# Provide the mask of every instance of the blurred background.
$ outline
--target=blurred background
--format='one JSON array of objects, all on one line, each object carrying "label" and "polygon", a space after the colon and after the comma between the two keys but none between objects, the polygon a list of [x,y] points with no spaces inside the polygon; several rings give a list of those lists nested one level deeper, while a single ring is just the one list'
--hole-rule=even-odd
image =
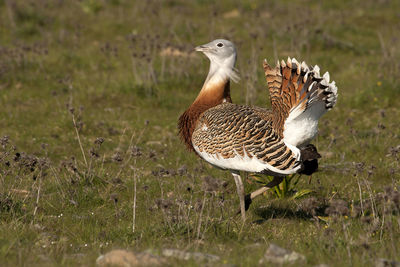
[{"label": "blurred background", "polygon": [[[0,261],[10,265],[93,265],[97,256],[114,248],[126,248],[138,251],[153,249],[156,256],[165,247],[216,254],[220,259],[214,265],[257,265],[270,241],[304,254],[310,266],[322,263],[332,266],[376,264],[377,259],[399,260],[399,174],[400,130],[399,126],[400,68],[400,2],[391,0],[333,1],[190,1],[176,0],[158,1],[88,0],[73,1],[27,0],[1,0],[0,8]],[[250,208],[244,229],[234,213],[238,206],[234,185],[229,173],[214,169],[186,150],[177,136],[177,119],[196,97],[208,72],[209,61],[204,55],[194,52],[193,48],[217,38],[228,39],[236,44],[238,52],[237,67],[241,77],[240,83],[230,85],[233,103],[269,107],[269,98],[261,62],[265,57],[271,64],[289,56],[320,67],[322,72],[328,71],[339,87],[338,105],[321,119],[319,136],[314,143],[322,155],[319,172],[311,179],[302,176],[291,192],[307,189],[310,193],[299,199],[268,193]],[[169,264],[193,265],[206,264],[195,260],[172,259]],[[247,193],[260,186],[249,176],[245,185]]]}]

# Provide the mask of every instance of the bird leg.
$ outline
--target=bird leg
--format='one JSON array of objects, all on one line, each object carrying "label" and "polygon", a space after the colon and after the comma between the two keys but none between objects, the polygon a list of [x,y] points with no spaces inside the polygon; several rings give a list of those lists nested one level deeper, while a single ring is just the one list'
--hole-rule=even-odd
[{"label": "bird leg", "polygon": [[245,203],[244,186],[240,176],[239,172],[232,172],[232,174],[234,178],[236,184],[238,196],[239,196],[240,204],[240,212],[242,217],[242,221],[245,222]]},{"label": "bird leg", "polygon": [[283,177],[275,176],[274,176],[273,180],[266,185],[256,190],[250,194],[247,194],[245,197],[245,210],[249,210],[248,209],[254,198],[262,194],[268,190],[278,185],[283,181]]}]

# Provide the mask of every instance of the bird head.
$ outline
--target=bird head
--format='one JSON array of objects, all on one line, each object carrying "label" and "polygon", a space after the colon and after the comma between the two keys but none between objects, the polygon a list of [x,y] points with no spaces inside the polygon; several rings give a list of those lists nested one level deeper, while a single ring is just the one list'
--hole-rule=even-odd
[{"label": "bird head", "polygon": [[236,60],[236,49],[235,45],[231,42],[227,40],[223,39],[217,39],[206,44],[198,46],[195,49],[196,51],[203,52],[209,59],[211,63],[210,73],[214,73],[214,71],[220,70],[227,74],[227,76],[234,80],[236,83],[239,79],[239,76],[237,75],[237,71],[234,67]]},{"label": "bird head", "polygon": [[223,39],[218,39],[206,44],[198,46],[194,49],[197,51],[203,52],[210,60],[211,62],[222,63],[233,60],[236,61],[236,50],[235,45],[231,42],[227,40]]}]

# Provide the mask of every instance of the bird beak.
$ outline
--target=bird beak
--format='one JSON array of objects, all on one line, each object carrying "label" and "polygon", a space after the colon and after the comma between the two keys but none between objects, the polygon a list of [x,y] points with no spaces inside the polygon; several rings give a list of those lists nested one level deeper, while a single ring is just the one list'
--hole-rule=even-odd
[{"label": "bird beak", "polygon": [[194,48],[196,52],[197,51],[202,52],[207,48],[203,45],[199,45],[201,46],[198,46]]},{"label": "bird beak", "polygon": [[195,47],[195,51],[204,52],[210,51],[213,50],[209,47],[205,45],[202,45]]}]

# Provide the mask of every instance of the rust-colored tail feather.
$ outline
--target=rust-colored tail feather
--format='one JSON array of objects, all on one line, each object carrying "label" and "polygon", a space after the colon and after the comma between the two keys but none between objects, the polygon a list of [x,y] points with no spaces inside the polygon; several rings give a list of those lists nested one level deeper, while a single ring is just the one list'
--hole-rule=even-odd
[{"label": "rust-colored tail feather", "polygon": [[292,119],[298,116],[315,103],[325,103],[325,110],[319,115],[322,115],[325,111],[330,109],[335,105],[337,97],[337,88],[334,81],[329,84],[329,74],[327,71],[321,78],[319,72],[320,70],[318,66],[308,67],[304,61],[300,64],[295,58],[286,61],[277,62],[276,68],[272,68],[265,59],[263,65],[269,90],[272,110],[279,116],[275,123],[274,127],[282,137],[283,131],[283,125],[286,119],[290,118]]}]

